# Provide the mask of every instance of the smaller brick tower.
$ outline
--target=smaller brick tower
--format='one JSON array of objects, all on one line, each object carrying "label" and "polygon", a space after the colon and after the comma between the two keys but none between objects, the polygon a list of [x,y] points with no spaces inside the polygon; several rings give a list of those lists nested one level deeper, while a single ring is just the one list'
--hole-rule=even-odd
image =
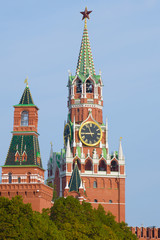
[{"label": "smaller brick tower", "polygon": [[37,128],[38,124],[38,107],[34,103],[29,89],[27,80],[24,80],[27,84],[22,96],[18,105],[14,105],[14,123],[11,142],[6,159],[4,166],[2,168],[2,183],[0,186],[0,195],[6,197],[11,198],[16,195],[22,195],[25,203],[30,202],[32,205],[33,210],[40,211],[44,208],[51,207],[52,189],[44,184],[44,169],[42,168],[42,164],[39,145],[38,138]]}]

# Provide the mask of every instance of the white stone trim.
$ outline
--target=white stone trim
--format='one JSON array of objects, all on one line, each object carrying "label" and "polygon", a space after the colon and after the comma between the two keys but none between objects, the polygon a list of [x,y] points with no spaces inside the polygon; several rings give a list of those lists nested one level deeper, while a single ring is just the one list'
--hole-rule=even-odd
[{"label": "white stone trim", "polygon": [[[82,103],[81,105],[80,103],[78,107],[84,107],[93,108],[97,108],[102,110],[103,108],[103,107],[97,104],[90,104]],[[77,105],[76,104],[72,104],[69,106],[69,110],[72,108],[77,108]]]}]

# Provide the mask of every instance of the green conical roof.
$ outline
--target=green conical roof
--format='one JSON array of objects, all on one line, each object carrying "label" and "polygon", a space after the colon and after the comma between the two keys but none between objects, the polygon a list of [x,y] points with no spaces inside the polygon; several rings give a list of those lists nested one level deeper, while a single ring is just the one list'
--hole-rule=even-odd
[{"label": "green conical roof", "polygon": [[[98,84],[99,78],[100,80],[100,75],[96,75],[95,70],[92,54],[90,44],[87,27],[86,21],[87,21],[85,17],[85,22],[83,34],[82,39],[79,56],[78,59],[77,67],[76,71],[76,75],[83,83],[90,75]],[[70,75],[69,77],[69,81],[72,82],[75,78],[75,76]]]},{"label": "green conical roof", "polygon": [[33,104],[34,106],[34,104],[31,93],[30,94],[30,90],[28,86],[27,85],[23,93],[23,94],[19,103],[19,105],[26,105]]},{"label": "green conical roof", "polygon": [[86,20],[85,18],[85,23],[84,28],[82,40],[80,50],[78,61],[77,67],[76,71],[77,75],[81,74],[85,76],[86,74],[90,72],[91,75],[95,75],[95,70],[93,60],[90,44],[89,39],[87,27]]},{"label": "green conical roof", "polygon": [[69,184],[69,189],[70,193],[72,191],[77,191],[78,193],[80,185],[81,181],[81,179],[77,163],[75,163],[74,170],[73,170]]}]

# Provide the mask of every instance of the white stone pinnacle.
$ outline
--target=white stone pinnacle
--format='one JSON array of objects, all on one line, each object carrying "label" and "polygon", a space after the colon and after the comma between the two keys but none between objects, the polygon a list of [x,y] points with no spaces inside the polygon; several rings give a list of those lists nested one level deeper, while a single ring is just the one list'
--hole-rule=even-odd
[{"label": "white stone pinnacle", "polygon": [[123,153],[121,139],[123,138],[120,138],[119,149],[118,156],[119,160],[122,160],[124,157]]}]

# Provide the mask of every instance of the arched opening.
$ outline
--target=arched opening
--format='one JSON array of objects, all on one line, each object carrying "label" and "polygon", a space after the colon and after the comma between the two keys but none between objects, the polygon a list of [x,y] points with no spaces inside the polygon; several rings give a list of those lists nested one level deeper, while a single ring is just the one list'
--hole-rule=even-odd
[{"label": "arched opening", "polygon": [[29,171],[27,174],[27,182],[30,183],[31,181],[31,175],[30,177],[31,173]]},{"label": "arched opening", "polygon": [[117,161],[113,160],[111,163],[111,171],[114,171],[112,172],[118,171],[118,166]]},{"label": "arched opening", "polygon": [[98,200],[96,199],[94,199],[94,202],[98,202]]},{"label": "arched opening", "polygon": [[93,188],[97,188],[97,181],[94,181],[93,186]]},{"label": "arched opening", "polygon": [[[79,159],[77,159],[77,161],[78,169],[81,170],[81,164]],[[75,160],[73,163],[73,170],[75,165]]]},{"label": "arched opening", "polygon": [[85,165],[85,170],[88,171],[92,171],[92,164],[91,160],[88,159]]},{"label": "arched opening", "polygon": [[10,183],[12,183],[12,173],[8,173],[9,184]]},{"label": "arched opening", "polygon": [[101,160],[99,166],[99,171],[106,171],[106,164],[104,160]]},{"label": "arched opening", "polygon": [[93,93],[93,82],[91,80],[87,80],[86,83],[86,93]]},{"label": "arched opening", "polygon": [[82,84],[81,80],[77,80],[76,83],[76,93],[81,93],[82,91]]},{"label": "arched opening", "polygon": [[23,111],[21,114],[21,126],[28,126],[28,111]]},{"label": "arched opening", "polygon": [[21,179],[22,178],[18,177],[18,183],[21,183]]}]

